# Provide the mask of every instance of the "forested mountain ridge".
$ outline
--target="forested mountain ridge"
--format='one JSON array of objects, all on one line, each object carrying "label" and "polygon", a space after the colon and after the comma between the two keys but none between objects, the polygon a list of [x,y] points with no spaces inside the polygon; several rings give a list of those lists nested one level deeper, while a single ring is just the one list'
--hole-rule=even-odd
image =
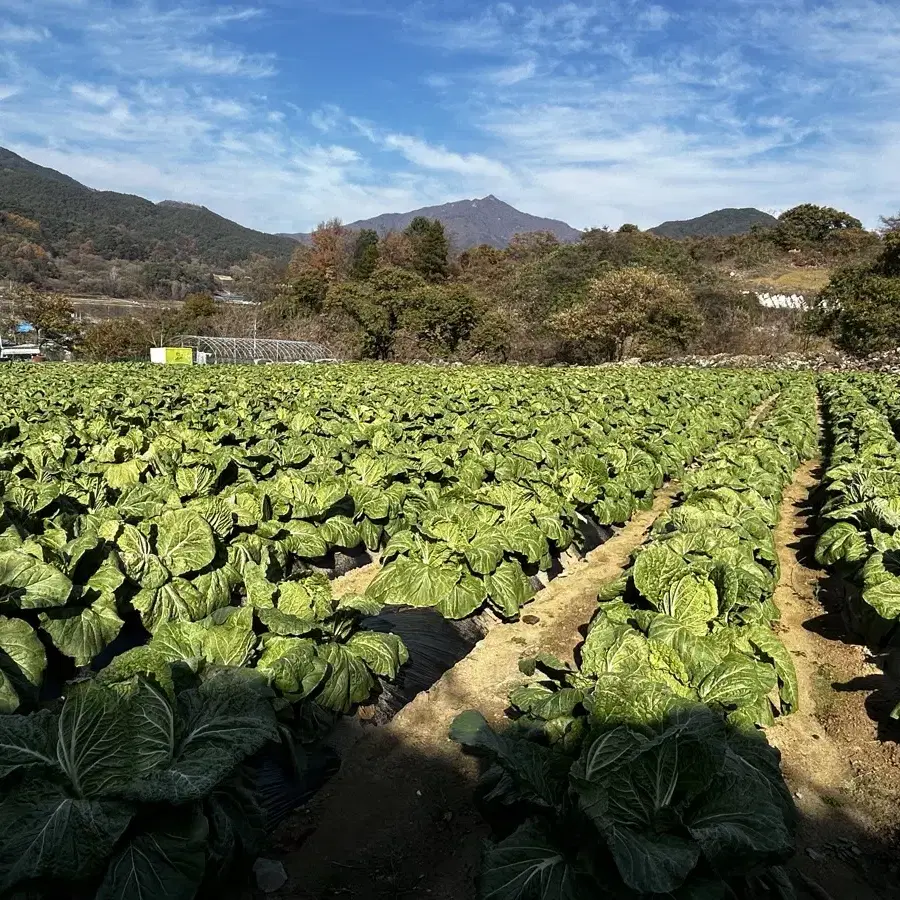
[{"label": "forested mountain ridge", "polygon": [[[400,232],[407,228],[414,219],[422,217],[441,221],[454,248],[460,252],[482,244],[504,250],[516,234],[539,232],[550,232],[562,243],[573,243],[581,239],[582,233],[562,221],[535,216],[523,212],[491,195],[483,198],[463,200],[402,213],[390,213],[348,224],[347,228],[355,231],[374,230],[380,238],[391,232]],[[308,242],[311,236],[302,233],[289,236],[304,243]]]},{"label": "forested mountain ridge", "polygon": [[85,187],[69,176],[57,171],[34,163],[5,148],[0,147],[0,170],[5,169],[28,173],[73,186],[80,187]]},{"label": "forested mountain ridge", "polygon": [[37,165],[6,149],[0,148],[0,212],[22,217],[38,229],[31,228],[33,242],[56,254],[90,243],[97,254],[103,258],[139,261],[197,258],[211,267],[224,267],[243,261],[256,254],[287,260],[296,246],[290,239],[246,228],[205,208],[175,201],[152,202],[138,196],[92,189],[57,171]]},{"label": "forested mountain ridge", "polygon": [[724,208],[692,219],[667,221],[649,230],[657,235],[674,239],[701,237],[735,236],[749,233],[754,226],[770,228],[777,226],[778,221],[774,216],[754,208]]}]

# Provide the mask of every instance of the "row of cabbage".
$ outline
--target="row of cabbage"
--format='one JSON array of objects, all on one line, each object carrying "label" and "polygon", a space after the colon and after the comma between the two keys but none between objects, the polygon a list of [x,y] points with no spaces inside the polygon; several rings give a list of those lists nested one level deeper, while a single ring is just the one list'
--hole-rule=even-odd
[{"label": "row of cabbage", "polygon": [[533,678],[510,696],[518,721],[505,733],[495,733],[477,712],[464,713],[455,722],[450,736],[491,759],[482,787],[483,806],[500,839],[485,852],[479,895],[494,898],[538,897],[554,900],[607,896],[727,897],[740,885],[752,895],[760,872],[770,883],[785,879],[779,865],[792,854],[795,812],[780,772],[779,757],[757,728],[798,707],[797,682],[791,657],[773,630],[780,616],[772,598],[779,574],[773,535],[782,494],[800,460],[814,454],[817,438],[814,383],[802,377],[787,382],[774,407],[756,428],[710,452],[685,478],[680,502],[656,522],[650,539],[621,578],[605,589],[574,669],[547,655],[523,662],[522,670]]},{"label": "row of cabbage", "polygon": [[[6,404],[0,414],[0,706],[0,838],[0,893],[26,889],[37,896],[186,898],[227,872],[235,857],[256,853],[266,825],[253,790],[252,757],[277,742],[302,766],[304,741],[314,739],[330,714],[344,713],[373,696],[379,678],[392,679],[409,656],[400,638],[361,627],[385,602],[434,606],[455,617],[488,602],[508,617],[531,595],[527,573],[548,565],[576,538],[578,517],[587,513],[606,523],[627,519],[663,479],[715,439],[732,433],[776,383],[771,376],[563,373],[471,370],[463,377],[426,370],[351,368],[301,373],[266,370],[268,382],[243,369],[164,376],[142,368],[35,367],[0,383]],[[386,569],[414,556],[422,542],[421,561],[437,581],[413,586],[381,578],[370,595],[335,597],[322,569],[336,549],[385,548]]]},{"label": "row of cabbage", "polygon": [[900,445],[891,426],[897,415],[896,381],[880,376],[822,376],[823,410],[830,436],[830,450],[823,482],[825,495],[821,513],[823,531],[816,546],[816,560],[828,568],[842,586],[843,611],[850,627],[875,648],[892,642],[897,635],[900,618]]},{"label": "row of cabbage", "polygon": [[[628,519],[635,507],[648,504],[661,479],[742,420],[767,389],[766,378],[686,378],[675,384],[666,375],[632,376],[627,391],[623,375],[586,376],[571,389],[577,398],[592,384],[598,393],[585,414],[541,407],[550,398],[568,411],[561,377],[533,376],[549,387],[530,404],[487,412],[509,375],[491,375],[469,412],[438,411],[419,398],[406,419],[361,403],[317,430],[311,415],[288,408],[266,419],[271,403],[253,395],[229,398],[243,417],[204,390],[172,398],[149,382],[140,401],[126,402],[138,390],[116,370],[94,369],[64,390],[53,371],[2,385],[12,398],[2,414],[4,443],[0,453],[0,611],[6,615],[0,634],[12,635],[23,679],[7,675],[0,686],[0,709],[32,706],[47,662],[43,647],[83,668],[104,655],[129,621],[140,634],[178,635],[193,649],[199,637],[183,638],[185,624],[203,622],[207,644],[219,642],[210,634],[251,626],[246,614],[234,619],[236,606],[251,607],[261,640],[226,657],[209,653],[211,663],[246,664],[252,659],[291,694],[306,693],[310,678],[294,678],[325,653],[327,707],[344,712],[371,693],[374,675],[390,675],[403,660],[396,641],[384,636],[355,639],[355,622],[386,604],[434,605],[448,617],[463,618],[488,603],[505,617],[513,616],[535,590],[528,575],[549,568],[578,535],[578,516],[586,512],[605,525]],[[332,601],[326,583],[310,569],[362,544],[385,553],[386,566],[365,600]],[[411,397],[396,385],[394,401],[402,410]],[[150,650],[141,651],[145,664],[156,660]],[[475,424],[480,411],[492,422]]]},{"label": "row of cabbage", "polygon": [[463,618],[488,605],[503,618],[514,618],[540,585],[537,573],[554,570],[562,553],[580,541],[584,517],[605,526],[628,521],[637,510],[651,508],[654,494],[667,478],[675,477],[703,450],[740,429],[753,408],[774,389],[774,382],[746,377],[718,384],[711,392],[687,390],[673,382],[663,407],[651,407],[628,428],[619,428],[603,442],[567,461],[577,469],[577,476],[550,474],[526,445],[511,444],[514,479],[484,482],[474,491],[455,488],[440,493],[432,507],[389,539],[382,556],[383,567],[366,596],[384,604],[434,606],[447,618]]}]

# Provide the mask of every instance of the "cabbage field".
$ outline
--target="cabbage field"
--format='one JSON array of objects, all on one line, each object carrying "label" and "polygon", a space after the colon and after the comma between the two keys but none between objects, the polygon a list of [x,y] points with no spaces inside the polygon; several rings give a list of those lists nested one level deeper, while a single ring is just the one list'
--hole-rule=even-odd
[{"label": "cabbage field", "polygon": [[[544,653],[524,660],[503,728],[472,710],[456,718],[450,737],[489,762],[481,795],[505,822],[484,854],[478,897],[558,900],[605,896],[725,897],[748,885],[783,884],[797,826],[794,805],[764,730],[800,703],[794,663],[778,635],[776,526],[784,493],[801,461],[825,456],[816,561],[847,586],[847,623],[876,649],[893,640],[900,614],[900,395],[888,377],[653,368],[443,368],[365,365],[178,368],[49,364],[0,367],[0,897],[170,900],[217,895],[264,850],[273,824],[271,767],[276,760],[285,783],[303,781],[321,743],[339,720],[371,706],[419,663],[414,646],[383,625],[413,608],[442,619],[504,628],[549,583],[672,485],[676,495],[626,569],[602,590],[582,644],[568,661]],[[361,565],[373,574],[359,594],[335,589],[340,574]]]}]

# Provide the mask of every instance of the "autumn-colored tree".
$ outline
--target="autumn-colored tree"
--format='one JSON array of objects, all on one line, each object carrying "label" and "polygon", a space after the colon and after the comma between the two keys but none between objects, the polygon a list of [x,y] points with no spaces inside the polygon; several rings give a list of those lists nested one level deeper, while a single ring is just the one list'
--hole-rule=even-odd
[{"label": "autumn-colored tree", "polygon": [[93,362],[111,362],[127,360],[146,360],[149,356],[149,350],[154,342],[151,331],[145,323],[131,319],[111,319],[90,326],[77,346],[78,357]]},{"label": "autumn-colored tree", "polygon": [[32,261],[44,261],[47,257],[47,251],[40,245],[30,241],[23,241],[19,246],[16,252],[16,256],[20,259]]},{"label": "autumn-colored tree", "polygon": [[298,244],[292,255],[286,271],[286,279],[289,281],[296,279],[299,275],[311,269],[310,257],[312,252],[310,245]]},{"label": "autumn-colored tree", "polygon": [[69,350],[73,349],[81,331],[75,320],[75,311],[70,299],[62,294],[41,292],[28,285],[20,285],[12,291],[9,298],[15,315],[21,320],[30,324],[35,330],[38,347],[41,351],[48,345],[54,345]]},{"label": "autumn-colored tree", "polygon": [[701,326],[702,320],[696,305],[687,290],[674,278],[646,268],[632,267],[607,271],[589,283],[584,300],[571,308],[560,311],[552,319],[552,327],[566,343],[569,355],[577,361],[594,362],[605,359],[619,361],[636,353],[658,355],[674,348],[684,349]]},{"label": "autumn-colored tree", "polygon": [[558,249],[561,245],[559,240],[552,232],[540,231],[515,234],[510,241],[506,253],[509,258],[518,262],[530,261],[547,255]]},{"label": "autumn-colored tree", "polygon": [[309,267],[322,273],[329,283],[341,280],[348,275],[350,263],[350,249],[353,233],[344,227],[340,219],[334,218],[326,222],[320,223],[312,234],[307,263]]},{"label": "autumn-colored tree", "polygon": [[482,244],[463,251],[460,255],[458,261],[460,272],[467,279],[477,280],[484,274],[492,275],[507,259],[507,253],[488,244]]},{"label": "autumn-colored tree", "polygon": [[449,273],[449,243],[442,223],[438,220],[432,220],[422,216],[416,216],[404,232],[412,245],[412,268],[426,280],[433,281],[445,280]]},{"label": "autumn-colored tree", "polygon": [[389,232],[381,240],[379,248],[379,261],[381,265],[402,268],[412,268],[414,255],[411,240],[402,232]]},{"label": "autumn-colored tree", "polygon": [[488,245],[479,245],[461,253],[457,261],[458,273],[455,280],[468,285],[476,292],[485,308],[496,305],[509,306],[510,293],[507,289],[509,280],[513,272],[521,268],[505,251]]},{"label": "autumn-colored tree", "polygon": [[36,236],[40,234],[41,230],[40,224],[36,221],[20,215],[7,211],[0,211],[0,228],[14,232],[27,233]]}]

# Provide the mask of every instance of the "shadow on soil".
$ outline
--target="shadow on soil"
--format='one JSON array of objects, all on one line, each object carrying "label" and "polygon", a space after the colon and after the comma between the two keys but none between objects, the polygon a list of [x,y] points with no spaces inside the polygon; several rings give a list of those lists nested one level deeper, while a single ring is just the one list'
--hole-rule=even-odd
[{"label": "shadow on soil", "polygon": [[897,835],[873,836],[839,808],[826,808],[821,814],[807,817],[800,824],[797,853],[787,867],[798,895],[803,900],[896,900],[900,897],[900,857],[898,853]]},{"label": "shadow on soil", "polygon": [[[475,781],[446,760],[425,755],[395,739],[392,747],[402,755],[403,768],[375,778],[367,790],[362,784],[358,798],[346,812],[346,827],[361,837],[348,854],[346,840],[335,834],[334,852],[317,831],[315,804],[298,812],[274,836],[265,857],[282,862],[289,875],[289,882],[276,893],[264,894],[246,880],[244,890],[233,896],[246,900],[262,900],[266,897],[300,900],[477,900],[476,881],[482,842],[489,832],[474,803]],[[800,823],[797,854],[786,866],[798,900],[900,900],[897,845],[888,837],[876,841],[839,808],[826,808],[821,816],[809,817]],[[774,900],[775,895],[737,893],[741,900]],[[422,795],[410,804],[410,792]],[[314,844],[315,859],[308,853]],[[556,900],[551,891],[546,900]]]},{"label": "shadow on soil", "polygon": [[[815,772],[790,773],[792,784],[805,784],[807,789],[822,800],[815,812],[807,811],[799,823],[797,854],[788,866],[799,897],[820,900],[892,900],[900,897],[900,833],[874,834],[848,810],[843,809],[840,795],[818,784]],[[823,663],[823,694],[868,693],[864,703],[866,714],[876,727],[878,743],[900,742],[900,724],[890,718],[890,712],[900,700],[899,668],[844,679]],[[815,599],[824,612],[806,620],[802,627],[828,641],[848,647],[861,647],[869,662],[882,665],[885,660],[867,650],[864,639],[854,632],[848,620],[847,584],[830,574],[822,573]],[[824,499],[821,487],[797,505],[800,521],[807,523],[791,546],[800,565],[807,569],[822,572],[815,558],[815,547],[818,536],[817,518]],[[821,468],[811,473],[820,486],[823,472]]]},{"label": "shadow on soil", "polygon": [[[866,645],[866,641],[854,631],[847,614],[851,604],[850,588],[842,579],[827,572],[819,582],[816,600],[825,612],[803,623],[806,629],[828,640],[850,646],[861,646],[867,655],[867,661],[881,668],[882,672],[869,674],[844,681],[837,680],[831,681],[830,688],[837,693],[866,692],[865,708],[870,719],[877,725],[879,740],[900,742],[900,722],[891,718],[891,712],[900,702],[900,648],[887,653],[874,653]],[[821,489],[813,492],[798,508],[807,525],[799,540],[790,546],[796,551],[798,562],[804,567],[815,570],[822,570],[815,559],[815,547],[818,534],[816,525],[818,512],[824,499]],[[813,475],[820,482],[822,470],[818,469]]]},{"label": "shadow on soil", "polygon": [[[404,744],[401,738],[380,736],[377,756],[391,759],[390,765],[362,780],[343,811],[343,828],[321,815],[321,808],[316,801],[297,812],[274,833],[267,857],[283,862],[289,878],[283,889],[271,895],[250,888],[240,896],[245,900],[269,897],[311,900],[342,898],[357,900],[473,900],[481,843],[488,830],[474,806],[476,775],[453,763],[450,756],[432,757]],[[341,772],[337,777],[355,779],[353,768]],[[320,800],[328,803],[327,787]]]}]

